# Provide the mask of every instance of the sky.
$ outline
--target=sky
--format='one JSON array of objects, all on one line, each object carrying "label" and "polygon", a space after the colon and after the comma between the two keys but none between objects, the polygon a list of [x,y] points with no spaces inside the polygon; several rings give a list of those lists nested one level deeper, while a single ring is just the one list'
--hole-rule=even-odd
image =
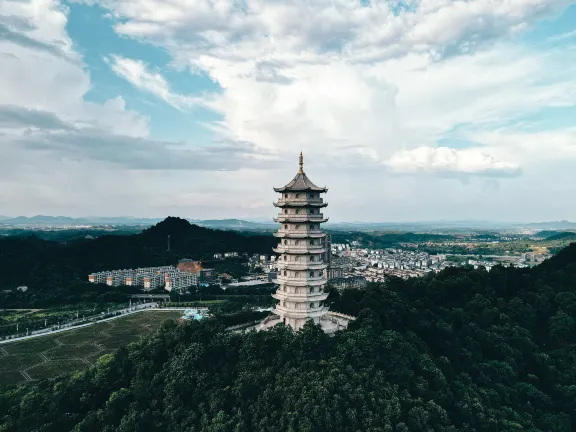
[{"label": "sky", "polygon": [[274,189],[291,181],[298,169],[298,154],[303,151],[305,172],[318,186],[328,186],[326,215],[333,221],[392,221],[467,220],[518,221],[576,220],[576,1],[565,0],[99,0],[1,0],[0,5],[0,215],[114,216],[269,219],[274,216]]}]

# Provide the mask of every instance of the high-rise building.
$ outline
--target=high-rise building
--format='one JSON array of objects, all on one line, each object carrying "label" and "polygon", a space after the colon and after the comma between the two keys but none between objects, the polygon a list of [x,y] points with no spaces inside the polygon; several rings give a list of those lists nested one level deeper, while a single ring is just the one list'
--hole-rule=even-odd
[{"label": "high-rise building", "polygon": [[278,274],[276,281],[278,288],[273,297],[279,301],[274,311],[286,325],[298,331],[309,319],[318,324],[329,309],[323,305],[328,295],[323,291],[327,280],[325,257],[325,235],[320,226],[327,220],[320,210],[327,206],[320,195],[327,192],[327,188],[316,186],[303,171],[303,157],[301,152],[299,171],[292,181],[285,186],[273,189],[282,195],[274,205],[279,209],[279,214],[274,220],[282,225],[274,235],[280,240],[274,251],[280,254],[277,261]]}]

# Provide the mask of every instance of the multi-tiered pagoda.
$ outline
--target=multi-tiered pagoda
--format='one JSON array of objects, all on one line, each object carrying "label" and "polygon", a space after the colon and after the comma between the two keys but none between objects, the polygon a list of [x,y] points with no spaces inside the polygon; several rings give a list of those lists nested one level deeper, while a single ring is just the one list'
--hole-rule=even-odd
[{"label": "multi-tiered pagoda", "polygon": [[273,189],[282,195],[274,204],[279,210],[279,214],[274,220],[282,225],[274,235],[280,240],[274,251],[279,254],[277,262],[278,272],[276,282],[278,288],[273,297],[279,301],[272,315],[266,318],[259,326],[259,330],[265,330],[283,322],[297,332],[309,320],[321,325],[322,329],[329,333],[345,328],[353,317],[329,311],[324,302],[328,296],[324,291],[327,280],[327,257],[330,252],[327,248],[326,235],[321,228],[321,224],[327,221],[321,210],[328,205],[323,200],[321,194],[326,193],[328,189],[324,187],[318,187],[308,178],[303,169],[303,157],[301,152],[299,162],[300,168],[293,180],[283,187]]},{"label": "multi-tiered pagoda", "polygon": [[327,192],[327,188],[316,186],[303,171],[303,157],[301,152],[299,171],[292,181],[283,187],[273,189],[282,194],[274,205],[279,209],[279,214],[274,220],[282,225],[274,235],[279,239],[279,245],[273,250],[280,255],[277,262],[278,272],[277,280],[278,288],[273,297],[279,301],[275,310],[281,321],[295,330],[299,330],[309,320],[319,323],[329,309],[323,305],[328,295],[323,291],[327,281],[326,263],[324,259],[326,251],[324,238],[326,234],[321,230],[321,223],[328,221],[321,212],[327,205],[320,195]]}]

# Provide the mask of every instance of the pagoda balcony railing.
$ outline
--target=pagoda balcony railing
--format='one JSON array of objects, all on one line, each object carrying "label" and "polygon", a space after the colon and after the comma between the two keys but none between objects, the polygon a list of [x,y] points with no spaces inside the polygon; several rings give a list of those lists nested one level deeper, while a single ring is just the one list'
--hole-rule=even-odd
[{"label": "pagoda balcony railing", "polygon": [[273,248],[273,251],[280,254],[286,253],[291,254],[316,254],[325,253],[326,249],[321,245],[304,245],[300,246],[286,245],[279,245],[275,248]]},{"label": "pagoda balcony railing", "polygon": [[274,311],[275,314],[282,316],[287,316],[291,318],[309,318],[320,317],[324,315],[328,312],[329,308],[324,306],[316,308],[305,309],[294,309],[282,307],[279,305],[277,305]]},{"label": "pagoda balcony railing", "polygon": [[279,272],[275,280],[273,280],[274,283],[280,285],[297,286],[301,287],[306,285],[315,286],[325,284],[327,283],[327,279],[324,275],[320,276],[308,277],[300,277],[284,276]]},{"label": "pagoda balcony railing", "polygon": [[279,214],[274,220],[275,222],[282,223],[308,223],[306,222],[320,223],[327,222],[329,218],[324,218],[323,213],[317,214]]},{"label": "pagoda balcony railing", "polygon": [[273,203],[274,206],[280,208],[323,208],[328,206],[328,202],[316,201],[318,202],[306,201],[283,200],[279,200]]},{"label": "pagoda balcony railing", "polygon": [[311,230],[286,230],[282,228],[273,234],[276,238],[292,238],[296,239],[303,238],[314,238],[316,239],[325,237],[326,233],[321,230],[317,229]]},{"label": "pagoda balcony railing", "polygon": [[314,206],[322,206],[327,205],[322,198],[309,198],[305,197],[301,198],[282,198],[284,197],[278,199],[275,203],[275,205],[282,206],[305,206],[309,205]]},{"label": "pagoda balcony railing", "polygon": [[327,264],[323,262],[306,262],[288,261],[284,261],[280,260],[276,262],[277,270],[292,270],[296,271],[313,270],[323,270],[327,268]]},{"label": "pagoda balcony railing", "polygon": [[287,293],[282,291],[278,291],[272,294],[272,298],[282,301],[303,303],[301,302],[310,302],[323,301],[327,299],[329,294],[323,292],[304,294],[299,294]]}]

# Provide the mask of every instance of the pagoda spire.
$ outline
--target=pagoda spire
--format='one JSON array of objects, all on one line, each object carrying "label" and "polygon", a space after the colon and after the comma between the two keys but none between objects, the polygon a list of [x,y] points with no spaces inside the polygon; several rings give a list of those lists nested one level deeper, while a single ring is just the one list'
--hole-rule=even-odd
[{"label": "pagoda spire", "polygon": [[303,174],[303,154],[301,150],[299,158],[299,173],[302,174]]}]

